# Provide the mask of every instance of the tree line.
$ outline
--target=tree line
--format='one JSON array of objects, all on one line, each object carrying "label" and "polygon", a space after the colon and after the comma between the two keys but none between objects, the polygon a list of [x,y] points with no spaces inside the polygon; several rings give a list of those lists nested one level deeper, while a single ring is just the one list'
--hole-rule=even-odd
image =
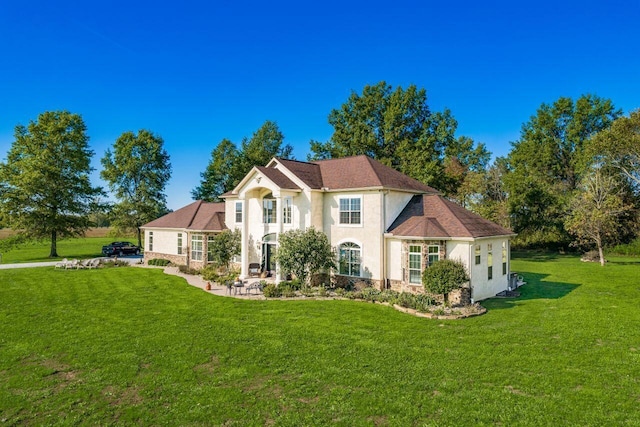
[{"label": "tree line", "polygon": [[[640,110],[625,116],[609,100],[586,94],[576,100],[562,97],[550,104],[542,104],[522,127],[519,139],[512,142],[508,155],[491,160],[491,154],[483,143],[456,134],[458,124],[450,110],[432,111],[427,102],[426,90],[412,85],[406,88],[392,86],[384,82],[365,86],[361,93],[353,92],[343,104],[329,113],[328,120],[335,130],[328,141],[310,141],[309,161],[365,154],[441,191],[446,197],[518,233],[514,243],[523,246],[551,247],[586,246],[599,248],[618,242],[626,242],[636,237],[640,188]],[[51,239],[51,256],[56,256],[56,238],[79,235],[98,219],[112,221],[112,225],[123,230],[136,230],[141,244],[140,226],[168,212],[164,190],[171,175],[171,165],[161,137],[147,130],[123,133],[101,159],[101,175],[118,201],[110,206],[100,201],[107,193],[89,182],[91,152],[84,123],[79,115],[63,111],[43,113],[27,126],[16,125],[14,142],[4,162],[0,163],[0,224],[22,231],[24,236]],[[260,128],[237,144],[227,139],[221,140],[211,152],[211,160],[201,175],[201,181],[191,192],[193,198],[208,201],[221,201],[221,195],[233,189],[253,166],[264,165],[273,157],[292,158],[292,147],[284,142],[284,136],[275,122],[266,121]]]}]

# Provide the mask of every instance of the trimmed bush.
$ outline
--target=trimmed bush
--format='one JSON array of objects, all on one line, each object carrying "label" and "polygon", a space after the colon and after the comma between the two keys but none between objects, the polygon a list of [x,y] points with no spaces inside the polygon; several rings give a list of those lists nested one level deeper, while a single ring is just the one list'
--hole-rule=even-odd
[{"label": "trimmed bush", "polygon": [[185,274],[196,275],[200,274],[200,272],[198,269],[192,268],[186,265],[179,265],[178,268],[181,273]]},{"label": "trimmed bush", "polygon": [[166,266],[170,264],[172,262],[166,259],[149,259],[147,263],[148,265],[157,266]]}]

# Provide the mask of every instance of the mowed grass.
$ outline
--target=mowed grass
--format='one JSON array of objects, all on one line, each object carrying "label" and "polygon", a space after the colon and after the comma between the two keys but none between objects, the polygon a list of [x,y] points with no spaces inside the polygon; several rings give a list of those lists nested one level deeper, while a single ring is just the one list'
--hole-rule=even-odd
[{"label": "mowed grass", "polygon": [[137,244],[136,238],[118,237],[91,237],[100,233],[88,233],[88,237],[79,238],[63,239],[57,241],[57,252],[60,257],[54,258],[49,258],[50,248],[50,241],[42,241],[22,244],[12,250],[2,253],[1,264],[52,261],[59,260],[63,258],[74,259],[83,259],[101,256],[102,245],[106,245],[114,241],[130,241],[135,244]]},{"label": "mowed grass", "polygon": [[496,299],[484,302],[490,312],[480,317],[454,321],[440,321],[412,317],[384,306],[350,301],[244,301],[210,295],[156,269],[128,268],[55,272],[49,269],[0,270],[0,419],[3,425],[77,424],[212,425],[555,425],[640,425],[640,260],[617,258],[604,268],[569,257],[537,256],[514,260],[512,267],[528,280],[519,299]]}]

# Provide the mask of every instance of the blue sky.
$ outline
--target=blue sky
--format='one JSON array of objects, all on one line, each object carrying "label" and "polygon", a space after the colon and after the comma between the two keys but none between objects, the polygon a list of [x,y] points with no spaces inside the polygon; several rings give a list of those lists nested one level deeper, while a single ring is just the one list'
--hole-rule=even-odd
[{"label": "blue sky", "polygon": [[[174,210],[190,202],[190,192],[199,182],[214,146],[225,137],[238,144],[268,120],[276,121],[297,158],[305,161],[311,139],[326,141],[333,131],[326,121],[330,111],[344,103],[351,92],[383,80],[394,86],[416,85],[426,89],[432,111],[449,108],[459,123],[458,133],[485,143],[494,156],[506,155],[523,126],[542,103],[551,103],[561,96],[576,98],[589,92],[611,100],[626,113],[640,107],[640,1],[469,2],[395,1],[254,2],[250,1],[117,1],[93,2],[0,0],[0,158],[5,159],[17,124],[27,124],[43,111],[65,109],[84,116],[97,170],[100,158],[122,132],[146,128],[163,137],[173,165],[173,176],[167,188],[168,206]],[[95,185],[103,185],[95,171]]]}]

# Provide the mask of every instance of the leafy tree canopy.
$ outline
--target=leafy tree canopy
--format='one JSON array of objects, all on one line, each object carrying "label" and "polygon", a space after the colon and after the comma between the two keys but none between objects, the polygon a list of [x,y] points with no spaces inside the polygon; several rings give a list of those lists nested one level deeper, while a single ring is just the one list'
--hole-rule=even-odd
[{"label": "leafy tree canopy", "polygon": [[640,190],[640,110],[636,110],[627,117],[621,117],[614,121],[610,128],[600,132],[594,137],[589,146],[589,155],[597,162],[601,162],[619,169],[630,181],[632,185],[636,190]]},{"label": "leafy tree canopy", "polygon": [[239,149],[229,139],[223,139],[214,149],[211,154],[211,160],[205,171],[201,175],[202,179],[199,185],[191,193],[194,200],[220,201],[220,195],[232,190],[254,166],[262,166],[268,163],[273,157],[292,158],[292,146],[284,143],[284,136],[275,122],[267,121],[249,138],[244,138]]},{"label": "leafy tree canopy", "polygon": [[303,284],[307,284],[312,275],[317,273],[325,269],[335,268],[335,255],[329,242],[326,234],[312,227],[305,230],[296,229],[280,233],[278,239],[278,247],[276,257],[281,269],[286,273],[293,273]]},{"label": "leafy tree canopy", "polygon": [[512,144],[513,148],[508,157],[510,173],[505,176],[505,188],[509,195],[510,212],[512,216],[512,224],[516,232],[520,233],[519,239],[534,243],[565,242],[569,239],[564,230],[564,217],[568,200],[576,189],[582,172],[588,162],[584,154],[585,142],[595,134],[609,127],[621,112],[614,107],[611,101],[591,95],[585,95],[574,101],[569,98],[560,98],[551,105],[543,104],[529,121],[523,125],[520,139]]},{"label": "leafy tree canopy", "polygon": [[[491,156],[483,144],[476,144],[468,137],[455,138],[457,123],[448,109],[441,112],[431,112],[427,104],[426,90],[410,85],[406,90],[401,87],[394,88],[383,81],[375,85],[365,86],[361,95],[354,92],[340,108],[332,110],[328,119],[335,131],[328,142],[311,141],[311,160],[334,158],[357,155],[367,155],[414,178],[439,189],[449,195],[456,195],[468,172],[483,170]],[[449,162],[453,167],[446,169]]]},{"label": "leafy tree canopy", "polygon": [[162,138],[147,130],[140,130],[137,135],[133,132],[125,132],[114,143],[113,152],[108,149],[101,161],[103,168],[101,176],[108,184],[118,201],[113,208],[113,216],[112,225],[122,230],[137,230],[138,245],[142,247],[142,240],[140,226],[167,213],[165,187],[171,176],[171,166],[169,156],[164,148],[164,142]]},{"label": "leafy tree canopy", "polygon": [[590,174],[585,176],[582,181],[582,185],[579,191],[571,201],[571,209],[566,221],[567,230],[575,235],[577,244],[586,243],[595,244],[599,253],[600,261],[603,266],[605,262],[603,251],[603,246],[607,243],[614,242],[618,236],[623,223],[621,219],[633,206],[626,204],[620,192],[620,187],[614,176],[605,175],[601,169],[597,169]]},{"label": "leafy tree canopy", "polygon": [[28,126],[17,125],[15,129],[15,139],[8,153],[6,162],[0,163],[0,209],[6,225],[26,236],[51,239],[50,257],[57,257],[57,239],[61,237],[69,237],[81,235],[90,225],[88,215],[92,199],[101,193],[101,189],[91,185],[89,175],[92,170],[90,163],[93,152],[89,149],[85,123],[80,115],[64,111],[53,111],[41,113],[36,121],[31,121]]},{"label": "leafy tree canopy", "polygon": [[208,245],[208,251],[214,257],[210,261],[217,267],[228,267],[233,257],[241,253],[241,233],[239,229],[234,230],[225,230],[215,236],[213,240],[209,240]]}]

